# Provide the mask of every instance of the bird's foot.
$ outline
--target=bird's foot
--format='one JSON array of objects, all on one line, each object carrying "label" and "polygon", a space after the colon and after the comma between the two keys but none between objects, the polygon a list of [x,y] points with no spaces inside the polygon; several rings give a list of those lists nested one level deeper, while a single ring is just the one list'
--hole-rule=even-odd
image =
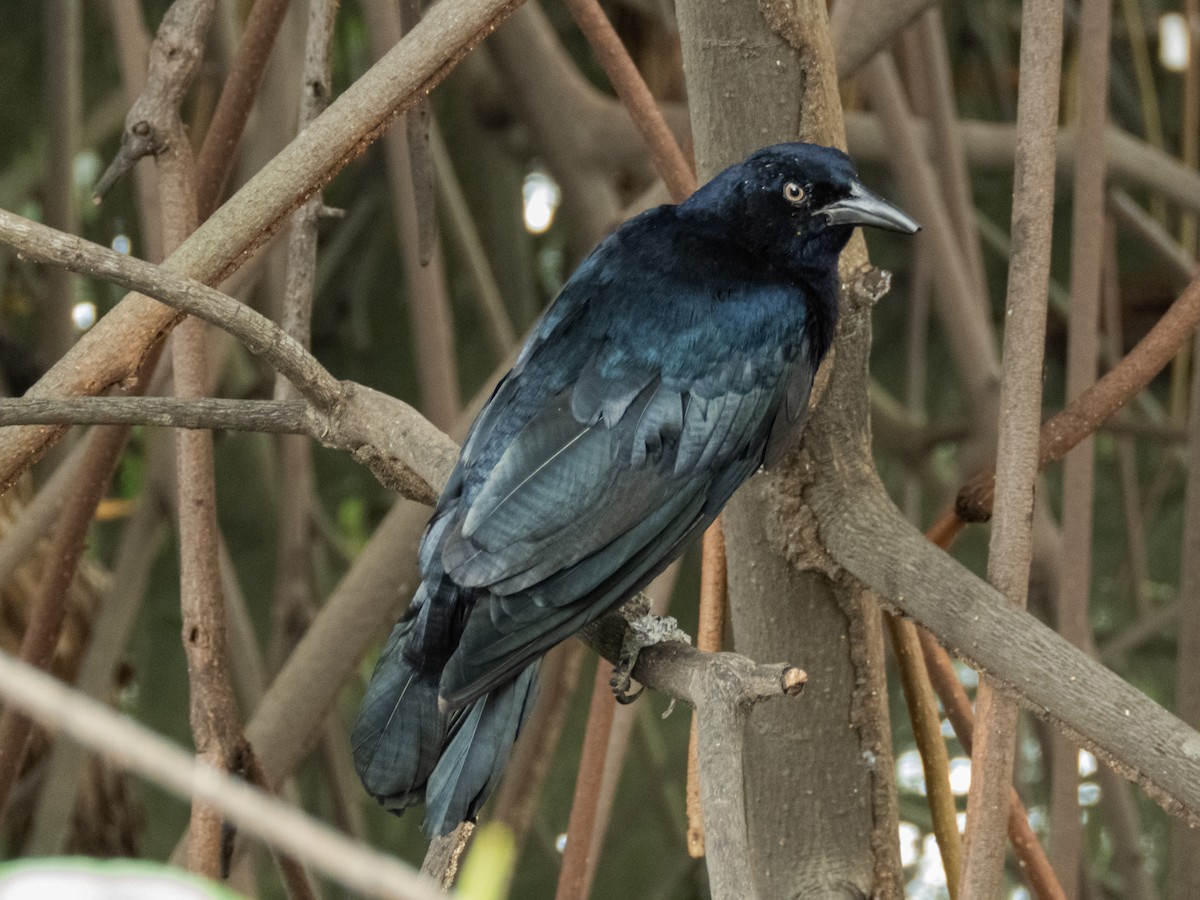
[{"label": "bird's foot", "polygon": [[633,682],[632,674],[642,649],[655,644],[667,642],[682,642],[691,645],[691,638],[679,628],[675,617],[650,615],[647,603],[641,607],[627,608],[622,612],[634,614],[626,616],[627,627],[619,660],[614,667],[610,683],[616,702],[623,704],[630,704],[641,695],[643,688],[639,687],[635,693],[628,693]]}]

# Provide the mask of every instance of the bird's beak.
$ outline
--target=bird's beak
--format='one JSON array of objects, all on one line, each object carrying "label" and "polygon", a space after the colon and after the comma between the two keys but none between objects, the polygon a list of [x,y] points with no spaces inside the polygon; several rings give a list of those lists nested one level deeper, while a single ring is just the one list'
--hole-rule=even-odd
[{"label": "bird's beak", "polygon": [[827,217],[829,223],[833,225],[847,225],[872,226],[907,234],[912,234],[920,230],[919,224],[902,210],[868,190],[857,181],[852,181],[849,196],[823,207],[819,212]]}]

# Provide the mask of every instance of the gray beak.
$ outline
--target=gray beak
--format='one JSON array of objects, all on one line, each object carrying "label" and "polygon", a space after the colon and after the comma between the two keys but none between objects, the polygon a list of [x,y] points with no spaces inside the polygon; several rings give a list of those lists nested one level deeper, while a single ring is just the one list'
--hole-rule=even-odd
[{"label": "gray beak", "polygon": [[907,234],[912,234],[920,230],[919,224],[902,210],[865,188],[858,181],[852,182],[849,196],[826,206],[817,213],[826,216],[829,223],[833,225],[847,225],[872,226]]}]

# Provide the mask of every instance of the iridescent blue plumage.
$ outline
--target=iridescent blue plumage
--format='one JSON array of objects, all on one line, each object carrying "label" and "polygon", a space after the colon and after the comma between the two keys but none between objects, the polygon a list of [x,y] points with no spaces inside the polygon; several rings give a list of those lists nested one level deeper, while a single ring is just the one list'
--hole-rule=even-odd
[{"label": "iridescent blue plumage", "polygon": [[536,664],[543,653],[644,586],[681,552],[688,539],[707,527],[742,481],[796,447],[816,369],[831,344],[837,315],[837,257],[856,223],[915,231],[908,216],[863,189],[849,159],[839,151],[801,143],[766,148],[719,175],[682,204],[650,210],[619,228],[578,267],[475,423],[421,544],[422,587],[380,657],[353,736],[356,765],[369,792],[395,811],[426,799],[426,831],[441,835],[475,814],[497,781],[536,691]]}]

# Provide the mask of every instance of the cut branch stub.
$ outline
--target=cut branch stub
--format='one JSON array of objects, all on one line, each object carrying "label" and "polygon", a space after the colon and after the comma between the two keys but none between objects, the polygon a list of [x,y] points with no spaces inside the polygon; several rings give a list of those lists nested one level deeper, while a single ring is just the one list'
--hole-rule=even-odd
[{"label": "cut branch stub", "polygon": [[[789,663],[759,664],[742,655],[726,652],[710,653],[681,642],[665,642],[645,647],[639,654],[632,676],[647,687],[700,708],[713,701],[746,708],[771,697],[799,695],[808,679],[804,670]],[[619,660],[628,626],[623,607],[580,630],[579,636],[594,650],[611,662]],[[639,593],[627,605],[647,599]]]},{"label": "cut branch stub", "polygon": [[184,97],[194,79],[203,56],[204,39],[213,15],[216,0],[187,0],[172,4],[165,15],[150,49],[146,88],[130,108],[118,152],[94,188],[93,200],[98,203],[111,187],[143,157],[162,153],[172,132],[169,122],[174,121]]}]

